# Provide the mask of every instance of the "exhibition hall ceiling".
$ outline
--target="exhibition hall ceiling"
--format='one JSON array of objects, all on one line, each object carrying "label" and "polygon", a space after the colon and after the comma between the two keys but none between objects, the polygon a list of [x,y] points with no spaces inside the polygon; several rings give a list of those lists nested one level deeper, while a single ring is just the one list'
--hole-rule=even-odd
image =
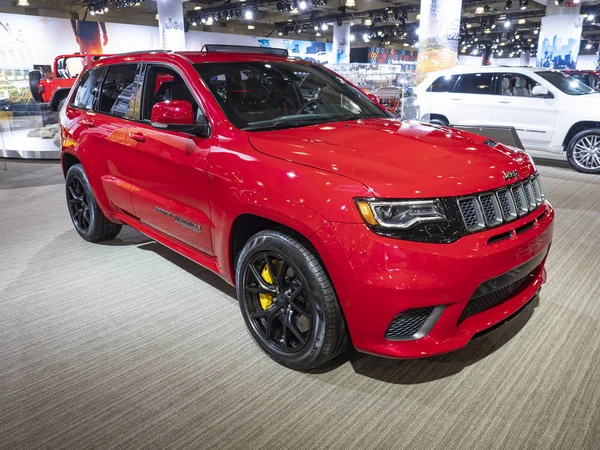
[{"label": "exhibition hall ceiling", "polygon": [[[295,39],[308,40],[331,41],[334,28],[344,22],[351,22],[355,44],[408,46],[412,48],[418,39],[420,1],[416,0],[204,0],[184,2],[184,8],[187,25],[192,30],[271,36],[291,36]],[[473,47],[503,43],[515,51],[536,44],[541,19],[545,14],[545,1],[521,0],[492,1],[478,0],[463,0],[461,27],[461,51],[470,53]],[[4,12],[149,25],[156,24],[156,1],[148,0],[0,0],[0,12]],[[591,53],[597,50],[600,32],[600,0],[582,1],[582,13],[586,15],[583,25],[582,53]]]}]

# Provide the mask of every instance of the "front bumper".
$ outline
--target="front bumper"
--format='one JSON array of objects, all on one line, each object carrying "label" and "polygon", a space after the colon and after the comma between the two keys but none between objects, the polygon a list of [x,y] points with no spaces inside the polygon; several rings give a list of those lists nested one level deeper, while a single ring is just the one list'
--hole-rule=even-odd
[{"label": "front bumper", "polygon": [[[340,299],[354,346],[360,351],[394,358],[415,358],[435,355],[458,349],[464,346],[477,334],[505,320],[524,306],[536,295],[545,279],[544,263],[552,240],[554,212],[549,203],[545,203],[526,216],[500,227],[466,236],[451,244],[436,244],[412,242],[379,236],[361,224],[331,224],[331,230],[320,229],[315,239],[324,239],[330,252],[325,261]],[[463,313],[469,301],[483,283],[511,271],[533,260],[537,263],[522,285],[499,304],[466,317]],[[398,313],[415,308],[429,308],[440,314],[425,334],[410,340],[391,340],[386,337],[386,331]],[[493,237],[511,235],[499,240]],[[513,229],[520,232],[510,234]]]}]

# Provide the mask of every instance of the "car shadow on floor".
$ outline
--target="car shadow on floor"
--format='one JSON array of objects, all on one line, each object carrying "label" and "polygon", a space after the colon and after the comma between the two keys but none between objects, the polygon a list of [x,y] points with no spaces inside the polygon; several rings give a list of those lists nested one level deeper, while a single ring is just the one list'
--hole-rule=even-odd
[{"label": "car shadow on floor", "polygon": [[205,283],[218,290],[230,298],[231,303],[238,304],[235,288],[228,283],[216,274],[196,263],[177,253],[161,244],[153,241],[138,245],[138,248],[145,251],[150,251],[160,256],[184,270],[196,278],[200,281]]},{"label": "car shadow on floor", "polygon": [[[505,345],[520,332],[532,316],[539,303],[539,295],[513,318],[488,334],[473,340],[465,347],[454,352],[428,358],[408,360],[388,359],[358,352],[351,346],[344,352],[333,360],[318,369],[307,371],[313,374],[322,374],[334,371],[343,365],[349,362],[356,373],[377,380],[395,384],[419,384],[445,378],[458,373],[467,367],[487,357]],[[129,227],[125,227],[116,239],[103,243],[107,245],[120,246],[133,245],[142,250],[152,252],[181,268],[201,281],[217,289],[230,298],[232,303],[237,304],[236,290],[216,274],[135,230]]]},{"label": "car shadow on floor", "polygon": [[467,367],[487,357],[505,345],[520,332],[530,319],[539,304],[539,296],[535,297],[524,309],[512,319],[487,334],[473,340],[462,349],[449,353],[428,358],[407,360],[389,359],[361,353],[351,347],[344,353],[313,373],[323,373],[331,371],[348,362],[352,365],[353,370],[360,375],[388,383],[409,385],[425,383],[445,378],[457,374]]},{"label": "car shadow on floor", "polygon": [[139,249],[152,252],[189,273],[200,281],[205,283],[217,289],[232,299],[232,302],[237,303],[236,289],[216,274],[193,261],[168,248],[133,228],[125,225],[122,230],[116,238],[111,240],[100,242],[100,245],[119,247],[124,246],[135,246]]}]

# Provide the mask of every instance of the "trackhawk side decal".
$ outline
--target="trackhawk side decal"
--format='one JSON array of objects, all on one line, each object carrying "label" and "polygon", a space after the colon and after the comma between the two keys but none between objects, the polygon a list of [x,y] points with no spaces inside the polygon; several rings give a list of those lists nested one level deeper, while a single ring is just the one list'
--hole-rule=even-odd
[{"label": "trackhawk side decal", "polygon": [[153,208],[158,212],[174,219],[176,223],[182,226],[198,233],[202,233],[202,229],[200,225],[193,223],[171,213],[156,206]]}]

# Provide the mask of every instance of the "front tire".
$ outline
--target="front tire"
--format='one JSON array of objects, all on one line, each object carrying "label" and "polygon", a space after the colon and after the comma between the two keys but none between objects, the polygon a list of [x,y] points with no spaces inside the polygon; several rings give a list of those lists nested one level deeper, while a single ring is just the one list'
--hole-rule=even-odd
[{"label": "front tire", "polygon": [[449,123],[445,118],[437,116],[435,116],[429,120],[429,123],[433,125],[448,127]]},{"label": "front tire", "polygon": [[111,239],[117,236],[123,225],[111,222],[104,216],[97,203],[94,196],[86,174],[81,164],[75,164],[69,168],[66,178],[66,194],[69,213],[74,226],[79,235],[88,242],[98,242]]},{"label": "front tire", "polygon": [[296,370],[308,370],[323,365],[345,349],[348,341],[344,318],[338,301],[328,276],[319,260],[311,250],[296,238],[283,232],[270,230],[259,232],[248,241],[241,252],[236,269],[237,294],[242,314],[251,335],[262,349],[276,362]]},{"label": "front tire", "polygon": [[600,129],[589,129],[576,134],[569,143],[567,150],[567,157],[570,164],[576,171],[591,174],[600,174]]}]

